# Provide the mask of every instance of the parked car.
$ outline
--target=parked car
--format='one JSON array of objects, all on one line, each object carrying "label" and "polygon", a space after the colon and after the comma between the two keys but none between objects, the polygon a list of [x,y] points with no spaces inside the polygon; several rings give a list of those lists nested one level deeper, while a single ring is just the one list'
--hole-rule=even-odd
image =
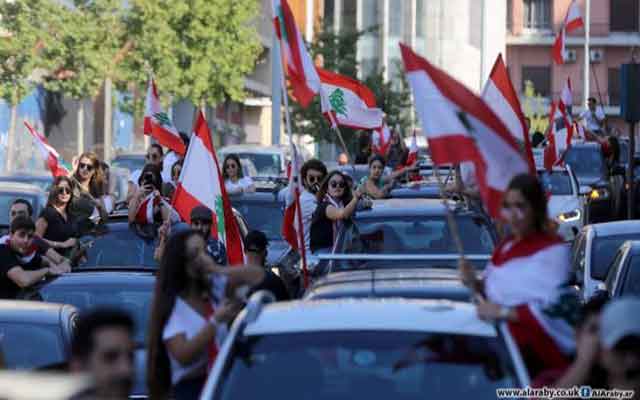
[{"label": "parked car", "polygon": [[549,195],[548,204],[548,215],[557,222],[559,226],[559,234],[567,241],[572,241],[580,231],[584,225],[585,213],[585,201],[583,195],[588,194],[588,191],[584,189],[580,193],[580,188],[577,180],[570,166],[568,165],[564,168],[558,167],[549,171],[542,169],[537,171],[544,188]]},{"label": "parked car", "polygon": [[110,167],[117,167],[122,168],[128,170],[130,174],[137,170],[141,170],[144,166],[146,162],[146,153],[123,153],[116,156],[111,160]]},{"label": "parked car", "polygon": [[616,297],[632,295],[633,296],[640,296],[640,241],[636,240],[628,240],[619,249],[614,258],[608,270],[604,287],[610,297]]},{"label": "parked car", "polygon": [[53,178],[50,172],[42,173],[38,173],[27,171],[18,171],[8,175],[0,175],[0,182],[12,182],[29,184],[37,186],[41,188],[44,192],[48,192],[50,187],[53,182]]},{"label": "parked car", "polygon": [[572,270],[575,274],[576,282],[581,288],[583,299],[587,300],[598,290],[604,288],[603,284],[612,261],[619,247],[627,240],[640,240],[640,220],[627,220],[589,225],[585,226],[575,240],[573,245],[571,262]]},{"label": "parked car", "polygon": [[310,300],[344,298],[392,298],[396,297],[420,299],[440,299],[458,301],[470,301],[471,292],[461,283],[457,270],[427,269],[412,269],[374,270],[340,272],[330,274],[314,282],[304,295],[304,300]]},{"label": "parked car", "polygon": [[9,211],[11,204],[15,199],[20,198],[25,199],[31,203],[34,216],[38,216],[46,203],[46,193],[39,187],[31,184],[12,182],[5,181],[7,182],[0,182],[0,228],[7,228],[9,224]]},{"label": "parked car", "polygon": [[151,306],[155,282],[155,277],[150,269],[117,269],[112,267],[108,269],[82,270],[62,275],[46,281],[30,289],[23,291],[20,295],[20,299],[33,300],[70,304],[81,312],[101,307],[106,307],[124,310],[134,319],[134,339],[137,347],[135,357],[136,375],[132,395],[139,397],[148,395],[145,378],[146,364],[146,342],[148,321],[151,311]]},{"label": "parked car", "polygon": [[564,159],[565,163],[571,167],[580,185],[591,189],[588,197],[586,222],[591,223],[607,221],[617,216],[614,207],[618,200],[621,194],[614,190],[602,151],[600,144],[592,142],[575,143],[566,151]]},{"label": "parked car", "polygon": [[0,300],[0,352],[3,356],[8,369],[30,370],[41,369],[55,369],[67,362],[71,351],[71,342],[77,316],[77,309],[70,305],[29,301]]},{"label": "parked car", "polygon": [[529,382],[527,372],[512,338],[504,323],[493,325],[478,319],[474,305],[459,302],[394,299],[351,299],[300,301],[276,304],[262,304],[269,295],[261,291],[252,296],[248,305],[235,321],[210,373],[200,400],[248,399],[260,397],[273,398],[294,398],[302,393],[306,399],[350,399],[355,397],[372,400],[382,399],[467,398],[471,392],[476,399],[495,398],[497,388],[525,387]]},{"label": "parked car", "polygon": [[[357,211],[351,221],[345,222],[337,233],[334,247],[325,251],[320,251],[310,257],[317,273],[334,272],[357,269],[396,268],[456,268],[459,255],[450,226],[447,221],[447,210],[440,200],[426,199],[388,199],[384,200],[374,200],[371,208]],[[494,227],[486,216],[471,210],[459,202],[448,201],[447,206],[455,219],[466,258],[478,268],[483,268],[490,257],[497,239],[497,234]]]},{"label": "parked car", "polygon": [[[223,162],[224,158],[229,154],[236,154],[241,160],[248,160],[255,167],[257,176],[285,176],[287,163],[291,158],[290,147],[285,145],[266,146],[247,144],[241,145],[232,145],[223,147],[218,150],[218,161]],[[311,158],[301,147],[300,150],[303,160]]]}]

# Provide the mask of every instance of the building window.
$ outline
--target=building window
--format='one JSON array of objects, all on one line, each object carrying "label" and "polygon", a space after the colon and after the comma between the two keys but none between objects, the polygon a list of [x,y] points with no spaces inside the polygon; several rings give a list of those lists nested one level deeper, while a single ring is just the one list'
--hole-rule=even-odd
[{"label": "building window", "polygon": [[522,91],[524,92],[527,81],[531,81],[536,94],[539,94],[543,97],[550,97],[551,91],[551,68],[548,66],[522,66]]},{"label": "building window", "polygon": [[524,18],[523,25],[525,29],[536,30],[551,30],[551,0],[523,0],[524,12],[523,14]]},{"label": "building window", "polygon": [[610,30],[618,32],[639,32],[640,7],[638,0],[610,0]]},{"label": "building window", "polygon": [[616,106],[620,105],[620,93],[621,89],[620,74],[620,68],[608,68],[608,90],[609,106]]}]

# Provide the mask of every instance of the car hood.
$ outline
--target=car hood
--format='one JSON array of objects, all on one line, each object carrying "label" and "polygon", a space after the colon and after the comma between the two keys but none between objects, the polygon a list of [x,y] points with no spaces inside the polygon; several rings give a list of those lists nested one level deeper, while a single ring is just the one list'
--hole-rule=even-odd
[{"label": "car hood", "polygon": [[277,264],[280,259],[285,255],[290,247],[286,241],[280,240],[270,240],[268,248],[267,261],[267,265],[273,265]]},{"label": "car hood", "polygon": [[580,204],[578,199],[574,196],[551,196],[548,201],[548,212],[550,217],[555,218],[561,214],[567,212],[580,208]]}]

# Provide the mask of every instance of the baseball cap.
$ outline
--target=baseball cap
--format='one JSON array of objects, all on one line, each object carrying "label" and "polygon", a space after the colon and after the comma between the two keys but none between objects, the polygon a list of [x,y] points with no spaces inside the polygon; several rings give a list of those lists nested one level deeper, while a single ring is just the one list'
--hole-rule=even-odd
[{"label": "baseball cap", "polygon": [[266,249],[268,245],[268,240],[265,234],[260,231],[255,230],[248,232],[244,240],[245,244],[245,249],[248,251],[260,251]]},{"label": "baseball cap", "polygon": [[640,312],[640,298],[634,297],[623,297],[615,299],[605,306],[602,313],[600,323],[600,338],[603,345],[609,349],[613,348],[622,339],[629,336],[636,336],[640,337],[640,318],[635,318]]},{"label": "baseball cap", "polygon": [[192,209],[190,216],[191,221],[197,220],[198,221],[203,221],[212,222],[213,218],[212,215],[212,211],[208,208],[204,206],[200,205]]}]

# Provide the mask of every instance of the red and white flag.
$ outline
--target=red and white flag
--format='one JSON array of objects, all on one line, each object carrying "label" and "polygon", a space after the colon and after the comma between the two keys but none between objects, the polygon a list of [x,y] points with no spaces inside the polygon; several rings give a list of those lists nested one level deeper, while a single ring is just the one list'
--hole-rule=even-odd
[{"label": "red and white flag", "polygon": [[509,77],[507,69],[501,54],[499,54],[495,62],[489,78],[486,83],[482,93],[482,98],[486,103],[500,119],[510,132],[511,136],[515,139],[519,146],[523,155],[529,163],[529,169],[532,174],[536,173],[535,165],[529,133],[525,121],[525,119],[518,96]]},{"label": "red and white flag", "polygon": [[[360,82],[354,79],[317,67],[317,71],[321,81],[322,87],[322,95],[326,97],[321,103],[323,112],[330,122],[335,121],[340,125],[356,129],[372,129],[379,128],[382,124],[384,114],[381,109],[376,107],[376,101],[374,93],[367,87]],[[332,116],[326,116],[329,112]]]},{"label": "red and white flag", "polygon": [[380,155],[385,156],[390,145],[391,137],[391,133],[387,125],[385,123],[383,126],[374,130],[372,134],[372,146],[373,152]]},{"label": "red and white flag", "polygon": [[400,44],[402,56],[410,85],[412,89],[416,109],[422,123],[423,130],[428,140],[432,159],[437,164],[456,164],[467,161],[473,162],[482,199],[491,217],[498,217],[503,194],[512,178],[517,174],[529,172],[529,167],[515,140],[505,125],[484,101],[447,74],[416,54],[407,46]]},{"label": "red and white flag", "polygon": [[186,153],[186,147],[180,136],[178,131],[173,124],[168,115],[162,108],[157,91],[156,85],[154,80],[151,77],[149,80],[145,106],[144,127],[144,134],[153,137],[159,144],[168,148],[174,151],[178,154],[183,155]]},{"label": "red and white flag", "polygon": [[552,49],[552,56],[557,65],[563,65],[566,58],[566,34],[571,32],[584,26],[584,22],[580,8],[576,0],[573,0],[569,7],[562,26],[555,39]]},{"label": "red and white flag", "polygon": [[154,222],[154,207],[158,207],[161,202],[161,197],[154,191],[145,197],[140,203],[137,211],[135,217],[135,222],[140,225],[145,225]]},{"label": "red and white flag", "polygon": [[214,217],[212,229],[214,235],[226,245],[229,265],[242,265],[244,261],[242,238],[227,195],[224,183],[211,137],[211,133],[201,110],[198,114],[193,133],[183,164],[182,170],[173,199],[173,206],[183,220],[189,223],[191,210],[198,205],[203,205],[213,211]]},{"label": "red and white flag", "polygon": [[549,128],[547,134],[547,145],[544,150],[544,165],[545,169],[550,170],[555,166],[561,164],[566,150],[571,146],[572,140],[573,129],[567,117],[566,110],[562,102],[554,103],[551,106],[550,118],[549,123]]},{"label": "red and white flag", "polygon": [[292,159],[290,164],[289,183],[289,192],[286,199],[286,206],[282,226],[282,234],[284,238],[292,248],[300,253],[302,262],[304,285],[308,287],[308,278],[305,243],[300,203],[301,184],[300,181],[300,169],[302,165],[302,159],[295,144],[291,143],[292,153]]},{"label": "red and white flag", "polygon": [[411,144],[409,148],[409,151],[405,165],[406,166],[410,166],[416,162],[418,158],[418,152],[419,150],[417,142],[416,131],[414,130],[412,137]]},{"label": "red and white flag", "polygon": [[272,0],[272,7],[274,18],[274,26],[276,35],[279,39],[284,60],[285,65],[283,65],[290,83],[293,96],[304,109],[310,104],[314,97],[320,90],[320,80],[314,64],[305,46],[304,42],[295,22],[293,14],[286,0]]},{"label": "red and white flag", "polygon": [[47,161],[47,165],[54,178],[60,176],[69,176],[69,171],[64,166],[60,165],[59,159],[60,157],[57,151],[53,147],[49,145],[45,137],[38,132],[26,121],[23,122],[25,126],[34,139],[36,144]]},{"label": "red and white flag", "polygon": [[569,109],[573,104],[573,94],[571,81],[569,76],[562,90],[560,99],[567,109]]}]

